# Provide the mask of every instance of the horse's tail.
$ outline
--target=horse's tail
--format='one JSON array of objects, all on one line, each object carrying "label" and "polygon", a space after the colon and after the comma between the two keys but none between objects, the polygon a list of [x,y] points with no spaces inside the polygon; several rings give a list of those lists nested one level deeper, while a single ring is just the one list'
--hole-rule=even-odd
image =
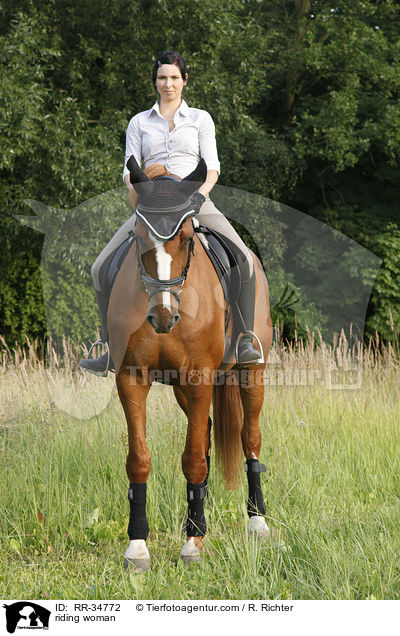
[{"label": "horse's tail", "polygon": [[239,385],[234,371],[229,371],[217,380],[213,388],[213,405],[214,435],[217,459],[221,465],[224,479],[227,489],[232,490],[237,486],[240,466],[243,455],[241,440],[241,432],[243,424],[243,409],[240,394]]}]

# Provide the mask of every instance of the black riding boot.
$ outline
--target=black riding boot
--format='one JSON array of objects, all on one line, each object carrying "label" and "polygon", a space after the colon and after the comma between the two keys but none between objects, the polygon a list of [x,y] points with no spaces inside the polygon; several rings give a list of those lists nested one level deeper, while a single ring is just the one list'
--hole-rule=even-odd
[{"label": "black riding boot", "polygon": [[114,366],[108,350],[108,334],[107,315],[109,300],[109,296],[100,291],[96,290],[96,298],[102,325],[102,335],[100,341],[107,345],[107,352],[100,357],[95,359],[83,359],[79,361],[79,365],[87,371],[100,376],[106,376],[108,371],[109,370],[113,370]]},{"label": "black riding boot", "polygon": [[253,347],[253,336],[250,332],[254,331],[255,295],[255,275],[253,271],[251,278],[246,281],[242,281],[240,294],[237,302],[243,321],[243,326],[244,332],[238,337],[237,352],[237,363],[249,365],[259,363],[262,359],[262,353]]}]

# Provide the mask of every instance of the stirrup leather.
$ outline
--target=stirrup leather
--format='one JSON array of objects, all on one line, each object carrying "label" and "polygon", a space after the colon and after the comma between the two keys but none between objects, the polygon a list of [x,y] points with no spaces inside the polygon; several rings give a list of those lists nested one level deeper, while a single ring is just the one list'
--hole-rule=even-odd
[{"label": "stirrup leather", "polygon": [[239,344],[242,337],[248,334],[250,334],[254,337],[258,344],[259,345],[261,357],[253,362],[248,360],[245,364],[247,365],[252,364],[263,364],[265,360],[264,355],[263,348],[260,340],[256,334],[252,331],[251,330],[247,330],[247,331],[241,333],[238,337],[236,342],[235,351],[235,355],[237,363],[240,364],[238,361],[238,356]]}]

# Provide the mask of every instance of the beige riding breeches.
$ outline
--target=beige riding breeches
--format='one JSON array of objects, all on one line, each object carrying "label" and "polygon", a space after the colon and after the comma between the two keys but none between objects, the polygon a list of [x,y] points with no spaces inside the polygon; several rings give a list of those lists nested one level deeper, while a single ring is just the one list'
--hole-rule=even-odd
[{"label": "beige riding breeches", "polygon": [[[253,263],[250,251],[227,219],[215,206],[208,195],[205,201],[201,207],[199,212],[195,217],[200,224],[208,227],[220,233],[234,244],[242,255],[243,260],[247,261],[248,269],[248,279],[252,275],[253,269]],[[101,292],[101,288],[99,275],[101,267],[107,257],[122,244],[124,240],[128,238],[130,232],[134,231],[136,220],[136,213],[133,213],[131,217],[122,225],[99,255],[93,265],[91,269],[92,276],[95,288]]]}]

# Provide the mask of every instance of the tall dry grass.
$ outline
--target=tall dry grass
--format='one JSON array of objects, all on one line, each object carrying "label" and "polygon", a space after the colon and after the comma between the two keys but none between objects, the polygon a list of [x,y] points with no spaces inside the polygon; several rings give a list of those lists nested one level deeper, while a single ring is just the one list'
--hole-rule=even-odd
[{"label": "tall dry grass", "polygon": [[272,536],[268,543],[251,540],[246,531],[246,482],[244,470],[238,490],[226,492],[212,456],[206,513],[208,524],[205,559],[195,568],[185,569],[177,557],[184,541],[182,530],[186,512],[185,484],[180,461],[186,433],[186,421],[169,387],[154,385],[148,400],[147,440],[153,461],[148,486],[149,548],[153,564],[146,576],[136,577],[122,571],[123,554],[127,546],[128,502],[125,468],[126,440],[124,416],[115,391],[114,376],[105,379],[86,375],[76,367],[80,352],[67,341],[61,351],[47,343],[27,342],[25,347],[7,347],[2,339],[0,364],[0,583],[4,598],[162,598],[166,599],[307,598],[399,598],[400,587],[400,368],[398,344],[372,339],[368,344],[347,341],[343,334],[330,346],[316,334],[305,341],[281,342],[276,336],[266,373],[265,401],[260,422],[263,438],[260,460],[268,466],[262,482]]}]

